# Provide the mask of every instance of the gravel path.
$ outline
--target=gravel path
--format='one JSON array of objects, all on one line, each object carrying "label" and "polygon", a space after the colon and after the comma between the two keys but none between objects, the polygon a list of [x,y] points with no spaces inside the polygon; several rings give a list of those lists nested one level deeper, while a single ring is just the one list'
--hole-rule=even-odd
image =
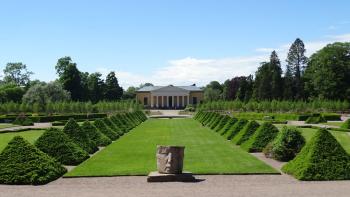
[{"label": "gravel path", "polygon": [[6,128],[0,129],[0,133],[2,131],[15,131],[25,129],[40,129],[52,127],[52,124],[50,123],[34,123],[34,125],[32,126],[17,126]]}]

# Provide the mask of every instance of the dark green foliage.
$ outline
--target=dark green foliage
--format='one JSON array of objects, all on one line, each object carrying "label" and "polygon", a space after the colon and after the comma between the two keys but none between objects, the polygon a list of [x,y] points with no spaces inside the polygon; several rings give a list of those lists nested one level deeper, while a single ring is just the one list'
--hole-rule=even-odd
[{"label": "dark green foliage", "polygon": [[83,131],[74,119],[70,119],[66,124],[63,129],[64,133],[66,133],[75,143],[79,145],[82,149],[91,154],[97,151],[98,149],[96,144],[89,138],[88,134]]},{"label": "dark green foliage", "polygon": [[343,148],[332,135],[325,129],[319,129],[316,133],[295,158],[282,167],[282,171],[288,174],[292,175],[296,178],[300,180],[339,180],[350,179],[350,157]]},{"label": "dark green foliage", "polygon": [[86,121],[82,124],[81,128],[97,146],[106,146],[112,143],[112,142],[107,136],[102,133],[92,124],[88,121]]},{"label": "dark green foliage", "polygon": [[238,145],[239,145],[247,141],[256,131],[259,128],[260,124],[253,120],[246,124],[242,130],[236,135],[232,141]]},{"label": "dark green foliage", "polygon": [[283,127],[282,131],[280,132],[272,143],[271,153],[267,153],[273,158],[280,161],[288,161],[294,158],[300,151],[304,145],[305,144],[305,140],[301,133],[297,128],[289,127]]},{"label": "dark green foliage", "polygon": [[214,129],[214,131],[218,132],[219,131],[223,128],[230,119],[231,118],[227,115],[225,115],[220,121]]},{"label": "dark green foliage", "polygon": [[326,121],[341,121],[341,116],[340,114],[332,113],[323,113],[322,116]]},{"label": "dark green foliage", "polygon": [[248,123],[248,120],[244,119],[239,119],[228,131],[225,136],[227,140],[231,140],[236,134],[242,130],[244,126]]},{"label": "dark green foliage", "polygon": [[116,116],[111,116],[110,118],[113,123],[120,128],[123,133],[129,132],[128,131],[128,129],[127,125],[126,125]]},{"label": "dark green foliage", "polygon": [[305,122],[305,123],[310,124],[315,124],[327,122],[320,114],[314,114],[308,118]]},{"label": "dark green foliage", "polygon": [[220,116],[220,114],[216,113],[215,112],[211,120],[207,125],[207,127],[211,128],[213,125],[213,124],[217,123],[218,119]]},{"label": "dark green foliage", "polygon": [[113,131],[106,125],[102,119],[98,119],[94,121],[94,125],[100,132],[104,134],[109,138],[112,140],[115,140],[119,138],[119,135]]},{"label": "dark green foliage", "polygon": [[25,116],[21,116],[23,115],[19,116],[12,122],[12,124],[24,126],[30,126],[34,125],[33,121],[29,118]]},{"label": "dark green foliage", "polygon": [[218,115],[218,116],[210,127],[210,128],[214,130],[216,127],[221,121],[224,117],[223,115]]},{"label": "dark green foliage", "polygon": [[33,185],[45,184],[51,181],[55,180],[68,171],[59,163],[38,149],[20,136],[17,136],[12,139],[1,153],[0,156],[0,183],[3,184],[35,184]]},{"label": "dark green foliage", "polygon": [[54,128],[49,128],[39,137],[35,143],[35,146],[42,151],[55,159],[65,165],[77,165],[89,158],[89,154],[81,148],[76,144],[62,131],[58,129]]},{"label": "dark green foliage", "polygon": [[350,119],[347,119],[341,126],[341,128],[346,129],[350,129]]},{"label": "dark green foliage", "polygon": [[229,130],[229,129],[239,120],[233,117],[229,119],[225,125],[219,132],[221,135],[225,135]]},{"label": "dark green foliage", "polygon": [[120,128],[117,127],[110,119],[111,118],[104,118],[102,119],[105,124],[114,132],[119,136],[119,137],[123,135],[123,133]]},{"label": "dark green foliage", "polygon": [[251,137],[247,141],[242,144],[241,145],[242,148],[249,152],[261,152],[265,146],[274,140],[279,131],[274,125],[268,122],[264,122]]}]

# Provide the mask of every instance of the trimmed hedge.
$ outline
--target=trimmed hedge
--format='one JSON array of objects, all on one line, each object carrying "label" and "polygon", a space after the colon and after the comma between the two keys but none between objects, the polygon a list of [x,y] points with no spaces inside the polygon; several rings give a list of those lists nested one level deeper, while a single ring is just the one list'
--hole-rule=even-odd
[{"label": "trimmed hedge", "polygon": [[97,151],[98,149],[97,145],[89,138],[88,134],[83,131],[74,119],[70,119],[66,124],[63,129],[63,132],[67,134],[75,143],[79,145],[82,149],[91,154]]},{"label": "trimmed hedge", "polygon": [[214,129],[214,131],[218,132],[219,131],[223,128],[230,119],[231,118],[227,115],[224,115],[224,116],[217,125]]},{"label": "trimmed hedge", "polygon": [[119,135],[113,131],[106,125],[102,119],[98,119],[94,121],[94,125],[98,130],[109,138],[113,141],[119,138]]},{"label": "trimmed hedge", "polygon": [[292,175],[296,178],[300,180],[341,180],[350,179],[350,157],[341,145],[337,141],[332,134],[331,134],[325,129],[319,129],[316,133],[296,157],[292,160],[282,167],[282,171],[288,174]]},{"label": "trimmed hedge", "polygon": [[230,129],[238,120],[237,118],[232,117],[232,119],[231,117],[229,121],[227,121],[227,123],[225,125],[219,132],[221,135],[225,135]]},{"label": "trimmed hedge", "polygon": [[122,121],[116,116],[111,116],[110,118],[113,123],[120,128],[123,133],[124,133],[128,132],[128,128],[126,124],[125,126]]},{"label": "trimmed hedge", "polygon": [[305,144],[305,140],[301,133],[297,128],[284,126],[275,139],[271,144],[271,146],[267,147],[264,150],[265,156],[273,158],[279,161],[284,161],[284,162],[292,160],[300,151],[304,145]]},{"label": "trimmed hedge", "polygon": [[94,125],[89,122],[91,121],[86,121],[82,124],[81,128],[88,136],[97,146],[106,146],[112,143],[112,141],[106,136],[97,129]]},{"label": "trimmed hedge", "polygon": [[237,133],[239,133],[248,122],[248,120],[244,119],[239,119],[227,132],[225,136],[227,140],[231,140]]},{"label": "trimmed hedge", "polygon": [[49,128],[36,140],[35,145],[36,147],[45,153],[54,158],[58,161],[65,165],[77,165],[89,158],[89,154],[76,144],[62,131],[56,128]]},{"label": "trimmed hedge", "polygon": [[249,152],[261,152],[265,146],[269,144],[275,138],[279,131],[274,125],[268,122],[264,122],[251,137],[244,143],[241,146],[243,149]]},{"label": "trimmed hedge", "polygon": [[120,128],[119,128],[108,118],[104,118],[102,119],[103,121],[107,126],[108,127],[118,135],[119,137],[123,135],[123,133]]},{"label": "trimmed hedge", "polygon": [[315,114],[311,116],[305,121],[305,123],[310,124],[315,124],[324,123],[328,121],[324,119],[323,116],[322,116],[319,114]]},{"label": "trimmed hedge", "polygon": [[236,144],[237,145],[239,145],[243,143],[249,139],[256,131],[259,128],[260,124],[253,120],[251,121],[245,125],[243,129],[232,139],[232,142]]},{"label": "trimmed hedge", "polygon": [[50,157],[38,149],[20,136],[17,136],[12,139],[1,153],[0,156],[0,184],[31,184],[36,185],[45,184],[54,180],[55,180],[67,172],[67,170],[59,163],[54,159]]},{"label": "trimmed hedge", "polygon": [[12,123],[12,124],[17,125],[26,126],[30,126],[34,125],[33,121],[29,118],[25,116],[18,116]]}]

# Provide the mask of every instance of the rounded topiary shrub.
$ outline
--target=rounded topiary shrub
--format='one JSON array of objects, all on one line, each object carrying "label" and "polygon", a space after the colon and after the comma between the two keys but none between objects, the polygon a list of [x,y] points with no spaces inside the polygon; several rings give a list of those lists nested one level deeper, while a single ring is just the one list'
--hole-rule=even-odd
[{"label": "rounded topiary shrub", "polygon": [[94,124],[94,125],[100,132],[104,134],[109,138],[112,140],[115,140],[119,138],[119,135],[113,131],[106,125],[102,119],[98,119],[96,120],[95,120],[93,124]]},{"label": "rounded topiary shrub", "polygon": [[111,144],[112,141],[106,136],[102,133],[92,124],[88,121],[84,121],[84,122],[81,127],[81,128],[83,131],[83,132],[87,133],[87,134],[92,141],[94,141],[97,146],[106,146],[110,144]]},{"label": "rounded topiary shrub", "polygon": [[89,154],[85,151],[78,145],[74,143],[72,139],[71,139],[62,131],[56,128],[47,129],[36,141],[35,146],[39,149],[55,159],[65,165],[77,165],[89,158]]},{"label": "rounded topiary shrub", "polygon": [[350,129],[350,119],[347,119],[341,126],[341,128],[346,129]]},{"label": "rounded topiary shrub", "polygon": [[304,145],[305,144],[305,140],[300,131],[296,128],[290,127],[286,127],[285,125],[282,130],[271,144],[271,150],[265,150],[264,152],[266,156],[271,157],[277,160],[282,161],[288,161],[294,158],[300,151]]},{"label": "rounded topiary shrub", "polygon": [[74,119],[71,118],[66,124],[63,129],[63,132],[67,134],[75,143],[79,145],[82,149],[91,154],[97,151],[98,149],[97,145],[89,138],[88,134],[83,131]]},{"label": "rounded topiary shrub", "polygon": [[0,154],[0,183],[3,184],[35,184],[33,185],[45,184],[51,181],[55,180],[60,177],[68,171],[58,162],[31,144],[20,136],[16,136],[11,140],[5,148]]}]

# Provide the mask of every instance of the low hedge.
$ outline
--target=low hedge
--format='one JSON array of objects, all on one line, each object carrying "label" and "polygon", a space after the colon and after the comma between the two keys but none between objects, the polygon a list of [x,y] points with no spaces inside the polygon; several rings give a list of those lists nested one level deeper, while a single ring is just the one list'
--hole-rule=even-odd
[{"label": "low hedge", "polygon": [[305,123],[310,124],[315,124],[324,123],[328,121],[324,119],[323,116],[319,115],[320,114],[316,114],[314,115],[309,117],[305,122]]},{"label": "low hedge", "polygon": [[[92,114],[73,114],[57,115],[45,116],[41,115],[37,116],[33,116],[30,114],[25,114],[24,116],[29,118],[32,119],[33,122],[46,122],[63,121],[63,120],[67,121],[71,118],[73,118],[76,120],[82,120],[102,118],[107,117],[107,114],[103,113],[94,113]],[[0,123],[10,123],[14,121],[17,117],[19,115],[6,115],[1,117],[0,118]]]},{"label": "low hedge", "polygon": [[295,158],[282,167],[282,171],[288,174],[292,175],[296,178],[300,180],[314,181],[315,180],[346,180],[350,179],[350,157],[344,149],[338,142],[331,133],[324,129],[319,129],[316,133]]},{"label": "low hedge", "polygon": [[70,119],[66,124],[63,129],[63,132],[67,134],[75,143],[79,145],[82,149],[91,154],[97,151],[98,149],[96,144],[89,138],[88,134],[84,132],[74,119]]},{"label": "low hedge", "polygon": [[31,144],[20,136],[16,136],[11,140],[5,148],[0,154],[0,184],[14,184],[18,185],[27,184],[39,185],[47,183],[57,179],[68,171],[58,162],[54,159],[50,157]]},{"label": "low hedge", "polygon": [[35,146],[42,151],[55,159],[65,165],[77,165],[89,158],[89,154],[85,151],[78,145],[74,143],[72,139],[71,139],[62,131],[56,128],[50,128],[45,131],[35,142]]},{"label": "low hedge", "polygon": [[12,124],[17,125],[26,126],[30,126],[34,125],[33,121],[29,118],[25,116],[18,116],[12,123]]},{"label": "low hedge", "polygon": [[304,145],[305,143],[305,139],[297,128],[291,127],[286,127],[285,125],[272,143],[269,144],[271,145],[266,147],[263,151],[266,157],[268,157],[276,159],[276,160],[286,162],[292,160],[300,151]]}]

